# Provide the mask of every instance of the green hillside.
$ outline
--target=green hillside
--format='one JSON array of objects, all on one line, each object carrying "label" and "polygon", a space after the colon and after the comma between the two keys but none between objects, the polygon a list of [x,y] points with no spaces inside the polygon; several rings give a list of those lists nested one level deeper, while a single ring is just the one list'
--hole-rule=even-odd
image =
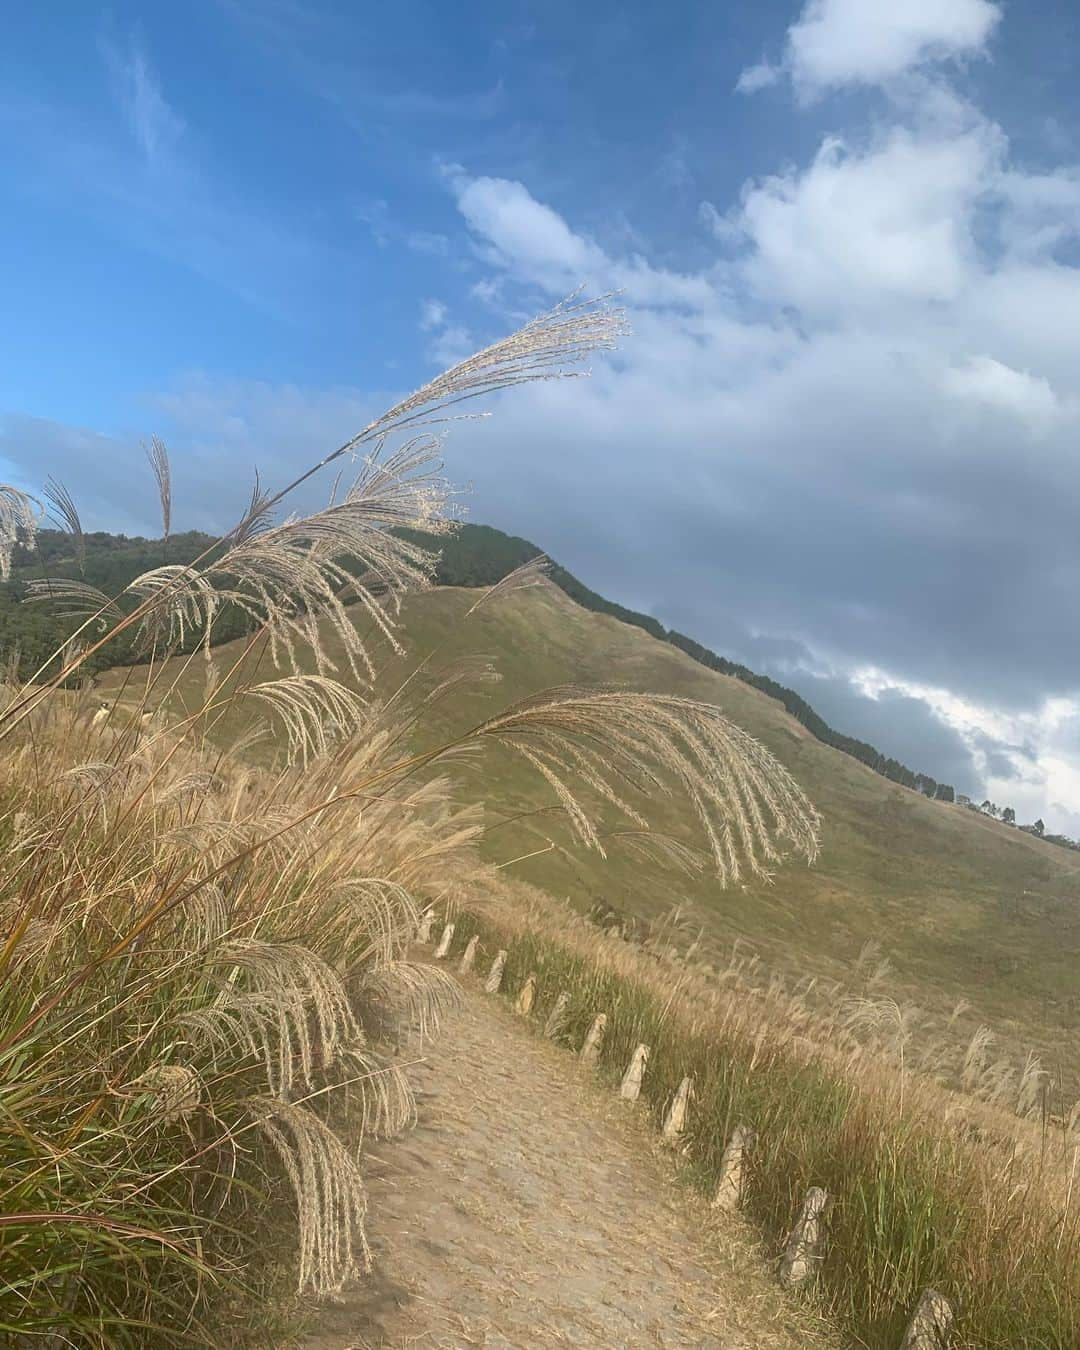
[{"label": "green hillside", "polygon": [[[163,540],[96,533],[84,536],[80,550],[70,535],[60,530],[42,530],[31,547],[17,548],[11,580],[0,585],[0,652],[19,651],[21,675],[29,679],[68,634],[64,621],[38,606],[23,605],[27,579],[46,577],[84,579],[112,597],[142,572],[167,563],[186,563],[212,549],[212,537],[192,531]],[[613,616],[679,648],[710,669],[734,676],[776,699],[818,739],[845,751],[888,778],[943,800],[954,800],[954,789],[831,727],[798,693],[710,650],[688,636],[666,628],[653,617],[627,608],[597,594],[559,564],[550,562],[547,575],[567,595],[588,610]],[[437,583],[446,586],[490,586],[542,552],[534,543],[487,526],[466,523],[451,536],[435,538],[412,530],[400,532],[439,553]],[[89,661],[92,674],[137,657],[127,642],[110,643]],[[215,642],[224,642],[248,629],[243,615],[225,610],[215,621]]]},{"label": "green hillside", "polygon": [[[831,727],[799,694],[767,676],[763,676],[708,649],[694,639],[675,630],[668,630],[655,618],[610,601],[588,587],[558,563],[551,561],[547,570],[551,581],[584,608],[621,620],[675,646],[709,669],[733,676],[776,699],[818,739],[848,753],[886,777],[922,791],[925,795],[952,802],[955,796],[953,785],[939,783],[923,772],[915,771],[869,744]],[[469,524],[446,541],[412,531],[403,533],[441,552],[437,580],[442,586],[491,586],[512,570],[543,554],[534,543],[487,526]]]},{"label": "green hillside", "polygon": [[[410,654],[383,660],[383,687],[393,689],[418,658],[436,651],[436,668],[479,652],[491,659],[503,680],[481,694],[440,704],[438,715],[426,721],[425,735],[444,733],[523,695],[568,682],[617,685],[709,700],[770,747],[795,775],[824,816],[822,856],[816,866],[784,868],[771,886],[754,883],[722,891],[709,877],[686,877],[616,846],[608,860],[569,849],[566,831],[551,813],[510,819],[552,804],[551,792],[516,761],[493,759],[455,764],[465,800],[485,799],[490,809],[486,851],[493,861],[517,860],[510,871],[587,911],[598,902],[635,916],[657,916],[678,903],[705,932],[706,947],[718,956],[737,936],[749,941],[769,966],[847,980],[864,944],[876,941],[895,968],[881,992],[912,998],[944,1020],[961,998],[973,1004],[953,1029],[963,1035],[985,1020],[1015,1054],[1034,1047],[1051,1070],[1075,1082],[1072,1062],[1062,1063],[1066,1041],[1080,1026],[1080,856],[887,780],[846,754],[818,741],[776,701],[738,679],[708,670],[669,644],[610,616],[586,611],[553,584],[545,583],[501,598],[466,619],[478,592],[447,587],[409,598],[402,621]],[[678,836],[685,831],[676,806],[662,801],[650,803],[656,826]],[[180,683],[193,699],[203,678],[196,667]]]}]

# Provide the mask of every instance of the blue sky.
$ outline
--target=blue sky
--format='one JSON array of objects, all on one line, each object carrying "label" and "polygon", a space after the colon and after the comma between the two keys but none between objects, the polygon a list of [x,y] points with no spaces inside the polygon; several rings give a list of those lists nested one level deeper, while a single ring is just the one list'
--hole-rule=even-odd
[{"label": "blue sky", "polygon": [[187,4],[51,4],[6,15],[0,70],[2,284],[7,324],[0,378],[0,469],[32,489],[50,472],[65,479],[92,525],[151,530],[153,492],[139,445],[155,432],[170,443],[182,523],[225,527],[245,499],[254,465],[271,484],[305,466],[393,397],[577,286],[623,289],[635,334],[588,382],[518,392],[489,423],[462,428],[446,448],[450,473],[474,486],[471,515],[531,537],[595,587],[798,687],[837,725],[964,789],[1080,834],[1080,630],[1074,618],[1080,562],[1080,276],[1080,10],[1063,0],[952,0],[677,3],[322,4],[285,0]]}]

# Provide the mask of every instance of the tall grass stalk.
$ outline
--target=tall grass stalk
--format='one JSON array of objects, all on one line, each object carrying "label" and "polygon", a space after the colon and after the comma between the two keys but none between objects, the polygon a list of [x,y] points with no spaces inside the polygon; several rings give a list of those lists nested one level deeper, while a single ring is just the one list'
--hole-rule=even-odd
[{"label": "tall grass stalk", "polygon": [[[399,654],[401,596],[431,583],[436,557],[397,530],[449,530],[451,497],[431,431],[479,394],[563,374],[619,335],[622,319],[604,305],[572,300],[430,382],[275,493],[256,488],[238,523],[191,565],[161,564],[110,597],[83,579],[34,582],[31,596],[72,616],[72,638],[0,704],[0,1334],[93,1346],[227,1344],[223,1306],[240,1309],[230,1326],[250,1325],[270,1236],[292,1225],[292,1273],[301,1294],[329,1295],[367,1268],[362,1140],[401,1129],[413,1118],[413,1100],[395,1048],[403,1028],[430,1033],[456,988],[443,973],[407,960],[422,903],[467,895],[482,874],[474,849],[483,821],[479,804],[451,802],[441,763],[496,747],[520,757],[544,779],[582,846],[602,850],[612,816],[644,836],[643,794],[680,794],[700,846],[669,845],[684,865],[711,866],[721,878],[764,873],[788,854],[814,857],[818,816],[783,767],[714,708],[684,700],[562,688],[502,710],[443,743],[411,749],[430,709],[491,674],[482,662],[417,678],[380,703],[370,633]],[[80,679],[89,656],[123,633],[136,641],[146,664],[129,669],[116,699],[102,706]],[[362,454],[353,483],[321,510],[280,520],[274,514],[284,497],[323,467]],[[14,488],[0,489],[0,574],[36,524],[34,502]],[[212,650],[218,617],[240,611],[252,634],[227,672],[218,671]],[[251,736],[221,739],[237,708],[276,750],[260,767],[250,760]],[[204,692],[194,706],[177,707],[174,654],[183,669],[204,661]],[[172,477],[163,446],[150,451],[167,536],[172,528]],[[61,484],[50,484],[48,500],[81,549],[79,513]]]}]

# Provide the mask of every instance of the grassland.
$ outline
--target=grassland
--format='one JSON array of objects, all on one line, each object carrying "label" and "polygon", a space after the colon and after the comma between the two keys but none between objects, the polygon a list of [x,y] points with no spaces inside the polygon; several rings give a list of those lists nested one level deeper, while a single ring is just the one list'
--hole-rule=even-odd
[{"label": "grassland", "polygon": [[[419,739],[448,736],[513,699],[559,684],[601,684],[682,695],[715,703],[774,752],[806,790],[824,817],[822,853],[814,867],[785,866],[770,885],[751,880],[723,890],[708,875],[685,876],[615,839],[605,859],[565,847],[568,834],[555,815],[535,813],[552,802],[550,791],[510,756],[485,758],[482,795],[492,803],[483,849],[494,863],[514,861],[511,872],[586,912],[598,904],[647,920],[681,905],[687,926],[702,930],[703,954],[722,964],[736,938],[750,943],[767,967],[796,979],[808,974],[849,985],[868,942],[892,966],[879,988],[925,1012],[925,1032],[965,1044],[980,1024],[992,1026],[1000,1048],[1019,1063],[1033,1049],[1067,1098],[1080,1092],[1075,1034],[1080,1025],[1080,858],[956,806],[926,800],[813,738],[773,700],[735,679],[706,670],[674,648],[612,618],[583,610],[552,585],[542,584],[504,597],[465,619],[478,593],[449,587],[407,598],[403,624],[409,654],[386,662],[380,688],[389,692],[425,654],[433,672],[480,652],[489,658],[502,679],[469,697],[444,700],[428,711]],[[683,839],[690,835],[677,802],[650,802],[657,827]],[[477,796],[474,767],[464,761],[452,769],[465,800]],[[201,677],[193,671],[179,679],[178,703],[195,699]],[[101,683],[106,698],[130,673],[118,672]],[[232,650],[226,645],[216,659],[225,668]]]},{"label": "grassland", "polygon": [[965,1105],[904,1067],[865,1050],[845,1032],[839,1005],[825,1017],[811,1012],[801,994],[757,990],[732,969],[720,983],[711,969],[694,968],[662,941],[643,949],[599,933],[539,893],[520,886],[455,916],[453,957],[476,934],[481,973],[496,949],[508,951],[502,991],[513,997],[530,974],[538,979],[534,1021],[541,1027],[561,990],[571,997],[558,1039],[575,1051],[598,1012],[608,1018],[598,1069],[614,1087],[639,1042],[651,1047],[643,1084],[643,1104],[657,1129],[680,1080],[687,1074],[695,1086],[686,1130],[680,1144],[692,1181],[711,1195],[716,1187],[724,1144],[737,1123],[757,1132],[742,1190],[742,1208],[759,1222],[779,1253],[809,1185],[824,1186],[832,1200],[813,1295],[842,1327],[871,1350],[894,1350],[923,1288],[933,1287],[952,1301],[958,1313],[955,1340],[957,1350],[1067,1350],[1080,1340],[1080,1233],[1068,1170],[1059,1171],[1060,1143],[1047,1138],[1024,1153],[1019,1138],[975,1128]]}]

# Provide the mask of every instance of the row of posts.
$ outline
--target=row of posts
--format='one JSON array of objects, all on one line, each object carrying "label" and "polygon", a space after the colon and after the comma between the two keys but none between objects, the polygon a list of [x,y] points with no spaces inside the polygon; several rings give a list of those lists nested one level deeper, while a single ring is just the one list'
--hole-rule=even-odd
[{"label": "row of posts", "polygon": [[[825,1219],[829,1205],[829,1194],[819,1186],[810,1186],[780,1262],[779,1278],[784,1287],[795,1288],[808,1282],[824,1258]],[[942,1350],[947,1346],[955,1320],[955,1310],[949,1300],[930,1288],[923,1292],[906,1331],[901,1350]],[[736,1125],[722,1155],[718,1181],[710,1204],[717,1210],[736,1211],[742,1202],[746,1164],[757,1142],[756,1133],[744,1125]],[[665,1112],[661,1136],[666,1145],[677,1146],[683,1133],[694,1092],[691,1076],[683,1077]],[[651,1047],[642,1043],[635,1048],[619,1086],[620,1099],[631,1103],[639,1099]],[[585,1065],[598,1062],[608,1021],[605,1012],[596,1014],[577,1054]],[[566,1024],[571,995],[563,990],[558,996],[545,1023],[545,1035],[552,1039],[560,1034]],[[537,976],[529,973],[515,997],[515,1011],[526,1018],[532,1013],[537,991]],[[508,952],[504,950],[497,951],[483,984],[486,993],[500,993]],[[436,959],[447,959],[454,934],[454,922],[447,922],[433,951]],[[458,965],[461,975],[471,972],[475,964],[479,936],[471,936]],[[434,916],[429,910],[419,922],[418,941],[430,942]]]}]

